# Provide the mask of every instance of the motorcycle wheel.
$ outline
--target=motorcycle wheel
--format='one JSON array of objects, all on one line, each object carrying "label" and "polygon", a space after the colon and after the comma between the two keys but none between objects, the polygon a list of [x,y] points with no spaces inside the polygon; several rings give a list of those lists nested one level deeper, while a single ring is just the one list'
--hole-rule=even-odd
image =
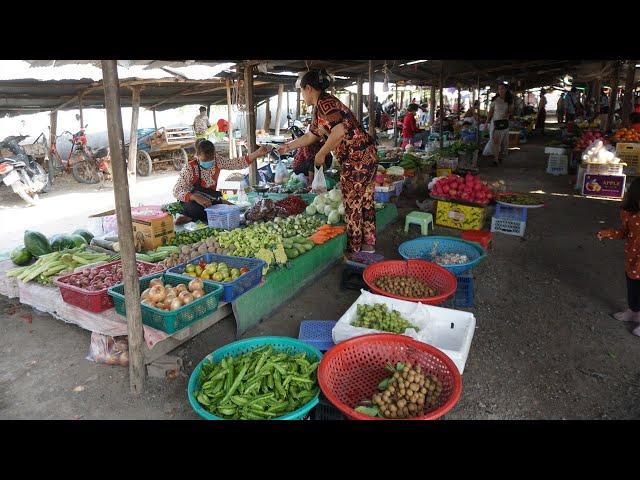
[{"label": "motorcycle wheel", "polygon": [[174,167],[177,171],[180,171],[188,161],[188,157],[187,153],[185,149],[182,148],[172,153],[172,160]]},{"label": "motorcycle wheel", "polygon": [[137,153],[137,161],[136,170],[138,175],[146,177],[150,175],[152,171],[153,167],[153,163],[151,158],[147,151],[139,150]]},{"label": "motorcycle wheel", "polygon": [[36,194],[33,198],[27,193],[25,185],[21,181],[17,181],[11,185],[12,189],[19,197],[29,205],[36,205],[39,203],[39,199]]},{"label": "motorcycle wheel", "polygon": [[42,188],[41,192],[46,193],[50,190],[51,184],[48,173],[46,171],[39,163],[35,162],[35,167],[38,173],[36,179],[44,183],[44,187]]},{"label": "motorcycle wheel", "polygon": [[94,161],[86,159],[83,161],[78,162],[73,165],[72,173],[74,178],[80,183],[87,184],[93,184],[100,183],[102,176]]}]

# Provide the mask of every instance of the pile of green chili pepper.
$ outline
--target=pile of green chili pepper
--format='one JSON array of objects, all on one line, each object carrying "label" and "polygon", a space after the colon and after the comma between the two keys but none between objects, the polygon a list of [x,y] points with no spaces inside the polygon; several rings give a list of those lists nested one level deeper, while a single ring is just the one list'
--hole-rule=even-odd
[{"label": "pile of green chili pepper", "polygon": [[297,410],[314,398],[318,394],[317,373],[318,361],[310,361],[304,353],[294,354],[274,350],[271,346],[267,345],[235,357],[227,356],[217,363],[205,362],[200,373],[200,387],[195,390],[195,398],[208,412],[225,419],[258,420],[275,418]]}]

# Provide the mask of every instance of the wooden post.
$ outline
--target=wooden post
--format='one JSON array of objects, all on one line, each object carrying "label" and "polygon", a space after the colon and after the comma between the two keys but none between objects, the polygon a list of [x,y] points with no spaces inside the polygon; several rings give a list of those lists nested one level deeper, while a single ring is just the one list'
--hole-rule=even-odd
[{"label": "wooden post", "polygon": [[80,129],[83,129],[84,127],[83,114],[83,97],[84,96],[80,95],[79,100],[79,114],[80,118],[79,121],[80,125]]},{"label": "wooden post", "polygon": [[404,98],[405,90],[403,89],[400,94],[400,103],[399,108],[403,108],[404,106]]},{"label": "wooden post", "polygon": [[50,113],[50,131],[49,142],[48,163],[49,171],[48,173],[50,184],[53,185],[54,177],[54,162],[53,155],[50,154],[52,148],[56,147],[57,135],[57,110]]},{"label": "wooden post", "polygon": [[430,88],[430,110],[429,117],[430,125],[433,126],[434,124],[435,119],[436,99],[436,88],[433,84]]},{"label": "wooden post", "polygon": [[358,75],[357,80],[356,108],[356,112],[359,123],[362,123],[363,117],[363,80],[362,75]]},{"label": "wooden post", "polygon": [[275,135],[279,137],[280,131],[281,118],[282,110],[282,100],[284,89],[284,84],[279,84],[278,89],[278,98],[277,103],[276,116]]},{"label": "wooden post", "polygon": [[617,98],[619,77],[620,71],[620,61],[615,61],[613,74],[611,80],[611,92],[609,100],[609,111],[608,113],[605,131],[606,132],[610,131],[612,126],[615,109],[616,102]]},{"label": "wooden post", "polygon": [[289,118],[291,111],[290,113],[289,94],[288,88],[286,91],[286,100],[287,118],[287,127],[288,129],[291,125],[291,122]]},{"label": "wooden post", "polygon": [[598,77],[594,82],[594,90],[593,94],[594,96],[594,118],[598,119],[600,112],[601,90],[602,84],[600,77]]},{"label": "wooden post", "polygon": [[374,105],[375,99],[374,84],[374,75],[373,62],[369,59],[369,107],[368,105],[369,113],[369,133],[374,139],[376,138],[375,111]]},{"label": "wooden post", "polygon": [[132,89],[132,110],[131,125],[129,146],[128,169],[131,176],[134,182],[136,181],[137,163],[137,158],[138,124],[140,100],[140,88],[135,85]]},{"label": "wooden post", "polygon": [[102,68],[109,143],[111,156],[115,202],[123,271],[126,313],[128,329],[129,361],[130,386],[132,394],[138,395],[143,392],[145,379],[144,350],[145,346],[140,304],[140,293],[136,262],[127,173],[124,154],[124,141],[120,105],[119,84],[116,60],[102,60]]},{"label": "wooden post", "polygon": [[458,87],[457,98],[458,109],[457,113],[460,114],[461,108],[461,87],[459,83],[457,86]]},{"label": "wooden post", "polygon": [[630,115],[633,109],[634,88],[635,84],[634,82],[635,76],[635,67],[636,61],[632,60],[628,62],[627,73],[625,84],[624,96],[622,106],[622,123],[623,127],[630,127]]},{"label": "wooden post", "polygon": [[[250,153],[256,149],[256,113],[254,99],[253,76],[253,67],[249,65],[245,65],[244,76],[247,120],[247,147]],[[250,185],[256,185],[258,182],[258,172],[256,162],[253,162],[249,168]]]},{"label": "wooden post", "polygon": [[296,89],[296,120],[300,118],[300,110],[301,104],[300,93],[300,89]]},{"label": "wooden post", "polygon": [[207,108],[206,113],[207,113],[207,117],[210,121],[210,116],[211,104],[207,104]]},{"label": "wooden post", "polygon": [[[480,146],[480,124],[479,103],[480,81],[480,77],[478,74],[476,85],[478,93],[478,108],[475,109],[476,125],[477,133],[476,137],[477,141],[476,140],[476,145],[479,150]],[[475,107],[475,91],[474,93],[474,109]]]},{"label": "wooden post", "polygon": [[156,112],[155,108],[151,111],[153,111],[153,115],[154,125],[155,130],[159,129],[158,128],[157,125]]},{"label": "wooden post", "polygon": [[397,82],[395,85],[395,101],[396,107],[394,113],[394,147],[397,147],[398,143],[398,125],[397,127],[398,119],[398,109],[399,111],[398,102],[398,93]]},{"label": "wooden post", "polygon": [[270,101],[270,97],[265,100],[265,114],[263,126],[263,129],[268,135],[270,131],[271,118]]},{"label": "wooden post", "polygon": [[235,149],[235,144],[233,136],[232,110],[231,88],[230,83],[230,79],[227,78],[226,81],[227,103],[228,126],[229,148],[229,158],[235,158],[236,154]]},{"label": "wooden post", "polygon": [[444,105],[443,100],[443,91],[444,75],[443,77],[444,69],[444,60],[441,63],[440,82],[440,86],[439,84],[440,90],[439,96],[440,106],[440,123],[439,121],[440,127],[440,148],[443,148],[444,139],[443,130]]}]

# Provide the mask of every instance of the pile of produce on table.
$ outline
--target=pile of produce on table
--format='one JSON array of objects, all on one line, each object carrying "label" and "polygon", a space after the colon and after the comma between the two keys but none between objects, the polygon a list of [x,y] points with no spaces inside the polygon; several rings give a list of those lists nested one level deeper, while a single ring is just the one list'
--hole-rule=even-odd
[{"label": "pile of produce on table", "polygon": [[136,253],[136,259],[144,261],[151,263],[157,263],[162,261],[175,254],[179,254],[181,251],[180,247],[174,246],[160,246],[155,249],[156,250],[148,251],[145,253]]},{"label": "pile of produce on table", "polygon": [[[122,270],[122,262],[116,264],[91,268],[89,267],[64,279],[63,283],[90,291],[97,291],[107,289],[123,281]],[[147,265],[137,262],[137,269],[138,277],[160,272],[164,270],[162,266],[158,265]]]},{"label": "pile of produce on table", "polygon": [[270,221],[277,217],[286,217],[290,215],[287,210],[279,206],[272,200],[267,198],[263,198],[256,202],[245,214],[245,220],[248,225],[254,222],[265,221]]},{"label": "pile of produce on table", "polygon": [[351,324],[356,327],[367,328],[399,334],[404,333],[407,328],[412,328],[419,332],[419,328],[415,326],[401,316],[400,312],[394,310],[390,311],[386,304],[379,303],[371,305],[357,304],[356,320]]},{"label": "pile of produce on table", "polygon": [[516,193],[510,194],[509,192],[504,194],[500,194],[496,199],[502,202],[515,205],[533,206],[537,205],[541,205],[544,203],[536,198],[527,195]]},{"label": "pile of produce on table", "polygon": [[313,216],[318,214],[327,216],[327,222],[332,225],[340,223],[344,220],[345,210],[341,189],[335,188],[328,192],[320,194],[315,197],[311,205],[306,208],[306,215]]},{"label": "pile of produce on table", "polygon": [[166,311],[174,311],[179,309],[200,298],[205,295],[204,285],[201,279],[197,279],[191,280],[188,284],[182,283],[173,286],[169,285],[165,286],[162,278],[154,278],[149,283],[149,287],[141,293],[141,304],[153,308]]},{"label": "pile of produce on table", "polygon": [[585,150],[591,146],[591,144],[600,139],[605,145],[610,143],[603,135],[600,131],[585,131],[575,144],[574,149],[579,151]]},{"label": "pile of produce on table", "polygon": [[207,263],[203,260],[198,263],[199,264],[190,263],[186,265],[184,273],[186,275],[204,280],[212,280],[217,282],[226,283],[232,282],[249,271],[248,267],[236,268],[230,268],[226,263],[222,262],[217,263],[215,262]]},{"label": "pile of produce on table", "polygon": [[384,291],[395,295],[410,298],[424,298],[436,296],[437,294],[436,290],[417,278],[408,276],[400,276],[384,275],[375,280],[375,286]]},{"label": "pile of produce on table", "polygon": [[389,363],[385,367],[390,376],[381,381],[378,387],[379,392],[373,395],[371,401],[363,401],[355,410],[361,413],[374,417],[397,419],[411,418],[421,416],[436,405],[443,388],[442,382],[436,376],[426,374],[420,365],[415,366],[410,363],[405,364],[398,362],[395,367]]},{"label": "pile of produce on table", "polygon": [[163,205],[161,209],[166,212],[174,216],[183,213],[183,207],[181,202],[177,201],[178,202],[174,202]]},{"label": "pile of produce on table", "polygon": [[72,273],[77,267],[110,260],[105,254],[86,251],[84,247],[80,247],[43,254],[38,257],[35,263],[27,266],[22,266],[11,269],[6,272],[8,277],[15,277],[25,283],[35,280],[37,282],[46,285],[52,285],[54,277]]},{"label": "pile of produce on table", "polygon": [[493,197],[491,190],[481,181],[479,177],[469,173],[464,177],[453,174],[443,177],[436,177],[429,185],[430,193],[432,197],[442,198],[449,200],[458,200],[481,205],[485,205],[489,203]]},{"label": "pile of produce on table", "polygon": [[[325,223],[318,217],[311,217],[301,214],[284,218],[277,217],[274,221],[254,224],[244,229],[245,230],[250,229],[259,234],[267,234],[265,235],[276,234],[285,238],[297,236],[307,236],[317,231],[318,227]],[[224,236],[221,233],[217,236]]]},{"label": "pile of produce on table", "polygon": [[632,128],[622,128],[617,130],[611,138],[611,141],[616,142],[625,142],[636,143],[640,142],[640,132]]},{"label": "pile of produce on table", "polygon": [[309,358],[303,353],[293,355],[289,353],[276,351],[270,346],[263,346],[236,357],[228,356],[216,363],[207,361],[203,365],[200,375],[200,387],[194,392],[194,396],[202,407],[212,414],[225,419],[254,420],[270,419],[283,416],[300,408],[310,401],[318,394],[317,377],[317,369],[319,362]]},{"label": "pile of produce on table", "polygon": [[346,230],[346,226],[336,226],[324,225],[319,227],[315,233],[308,237],[314,244],[319,245],[323,244],[339,235],[343,234]]},{"label": "pile of produce on table", "polygon": [[193,231],[189,231],[177,232],[174,237],[167,242],[169,246],[176,246],[193,244],[209,238],[213,236],[217,232],[221,230],[208,227],[206,228],[198,229]]},{"label": "pile of produce on table", "polygon": [[436,264],[442,265],[463,264],[468,263],[469,259],[467,255],[455,253],[448,253],[450,252],[434,256],[434,260]]},{"label": "pile of produce on table", "polygon": [[[430,154],[418,152],[411,152],[411,151],[404,154],[401,161],[397,166],[405,170],[417,170],[421,171],[432,167],[435,161]],[[387,174],[394,174],[394,167],[387,169]],[[403,173],[399,175],[403,175]]]},{"label": "pile of produce on table", "polygon": [[607,164],[616,164],[620,163],[620,158],[616,157],[615,152],[612,147],[605,147],[605,141],[601,140],[596,140],[590,144],[582,156],[582,161],[586,163]]},{"label": "pile of produce on table", "polygon": [[275,203],[277,206],[285,209],[289,215],[297,215],[303,213],[307,207],[306,202],[299,197],[294,195],[291,195]]}]

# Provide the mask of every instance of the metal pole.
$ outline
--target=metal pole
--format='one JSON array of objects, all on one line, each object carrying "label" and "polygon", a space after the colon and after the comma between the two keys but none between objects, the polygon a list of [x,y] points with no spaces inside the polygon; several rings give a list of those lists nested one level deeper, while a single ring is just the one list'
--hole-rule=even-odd
[{"label": "metal pole", "polygon": [[138,133],[137,135],[140,100],[140,91],[139,87],[135,86],[132,89],[132,111],[128,161],[129,172],[134,182],[136,181],[137,163],[137,149]]},{"label": "metal pole", "polygon": [[128,331],[130,385],[132,394],[137,395],[143,392],[145,379],[144,351],[145,345],[141,315],[139,282],[138,278],[136,261],[128,184],[128,179],[124,153],[124,139],[120,106],[119,83],[117,72],[117,62],[113,60],[102,60],[102,67],[107,123],[113,173],[113,179],[115,202],[122,262],[126,312]]}]

